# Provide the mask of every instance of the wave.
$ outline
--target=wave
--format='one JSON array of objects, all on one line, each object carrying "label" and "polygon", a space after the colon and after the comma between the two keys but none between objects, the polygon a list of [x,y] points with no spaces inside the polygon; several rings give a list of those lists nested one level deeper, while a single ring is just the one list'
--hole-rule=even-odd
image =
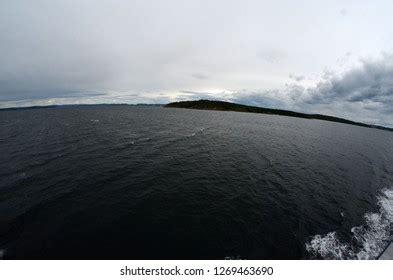
[{"label": "wave", "polygon": [[194,132],[190,134],[186,135],[186,137],[193,137],[197,134],[198,134],[202,133],[208,129],[209,129],[208,127],[206,128],[201,128]]},{"label": "wave", "polygon": [[388,245],[392,238],[393,210],[393,187],[389,189],[383,189],[378,199],[379,213],[366,213],[364,216],[365,224],[360,226],[354,227],[351,230],[353,236],[351,244],[340,241],[336,231],[330,232],[325,235],[315,235],[306,245],[307,252],[314,258],[333,259],[376,259]]}]

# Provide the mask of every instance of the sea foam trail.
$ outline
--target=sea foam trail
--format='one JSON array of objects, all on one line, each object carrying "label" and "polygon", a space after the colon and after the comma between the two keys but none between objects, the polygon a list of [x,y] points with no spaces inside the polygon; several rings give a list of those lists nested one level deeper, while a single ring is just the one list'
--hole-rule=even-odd
[{"label": "sea foam trail", "polygon": [[346,243],[340,241],[336,232],[330,232],[325,235],[317,235],[313,236],[310,242],[306,243],[306,249],[310,254],[311,256],[326,259],[376,259],[388,244],[392,237],[391,233],[391,229],[393,222],[393,188],[382,190],[381,194],[378,198],[379,213],[366,213],[364,216],[365,224],[351,229],[353,235],[352,244]]}]

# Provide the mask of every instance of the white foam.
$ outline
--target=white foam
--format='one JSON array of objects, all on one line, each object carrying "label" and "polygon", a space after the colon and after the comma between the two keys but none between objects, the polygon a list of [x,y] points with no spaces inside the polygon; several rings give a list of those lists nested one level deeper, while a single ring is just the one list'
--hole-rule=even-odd
[{"label": "white foam", "polygon": [[190,134],[186,135],[186,137],[193,137],[197,134],[203,133],[207,128],[200,128],[202,129],[198,129],[197,131]]},{"label": "white foam", "polygon": [[310,242],[306,244],[306,250],[312,254],[317,255],[325,259],[346,259],[347,255],[350,251],[348,245],[340,243],[336,232],[331,232],[323,236],[321,235],[315,235]]},{"label": "white foam", "polygon": [[393,188],[389,189],[384,189],[378,199],[379,213],[366,213],[364,216],[365,224],[351,229],[353,235],[353,239],[351,244],[340,241],[335,231],[329,233],[325,235],[317,235],[313,236],[310,242],[306,243],[306,249],[313,257],[321,257],[325,259],[374,259],[378,257],[380,253],[384,250],[391,238],[391,228],[393,221]]}]

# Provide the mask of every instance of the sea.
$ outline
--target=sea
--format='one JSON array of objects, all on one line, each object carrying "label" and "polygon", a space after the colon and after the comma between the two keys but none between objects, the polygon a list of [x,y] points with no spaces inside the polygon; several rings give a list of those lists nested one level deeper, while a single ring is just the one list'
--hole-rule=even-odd
[{"label": "sea", "polygon": [[393,132],[319,120],[314,120],[274,115],[167,108],[156,106],[101,105],[97,106],[71,106],[0,111],[0,258],[5,259],[376,259],[392,238],[393,208]]}]

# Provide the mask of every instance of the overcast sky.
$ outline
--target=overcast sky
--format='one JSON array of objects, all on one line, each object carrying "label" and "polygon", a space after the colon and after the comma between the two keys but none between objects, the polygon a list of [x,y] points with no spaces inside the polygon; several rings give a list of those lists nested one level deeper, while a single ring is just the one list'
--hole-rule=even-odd
[{"label": "overcast sky", "polygon": [[177,100],[206,98],[301,111],[328,114],[375,124],[393,126],[393,1],[287,1],[173,0],[160,1],[80,0],[55,1],[29,0],[0,0],[0,107],[80,103],[164,103]]}]

